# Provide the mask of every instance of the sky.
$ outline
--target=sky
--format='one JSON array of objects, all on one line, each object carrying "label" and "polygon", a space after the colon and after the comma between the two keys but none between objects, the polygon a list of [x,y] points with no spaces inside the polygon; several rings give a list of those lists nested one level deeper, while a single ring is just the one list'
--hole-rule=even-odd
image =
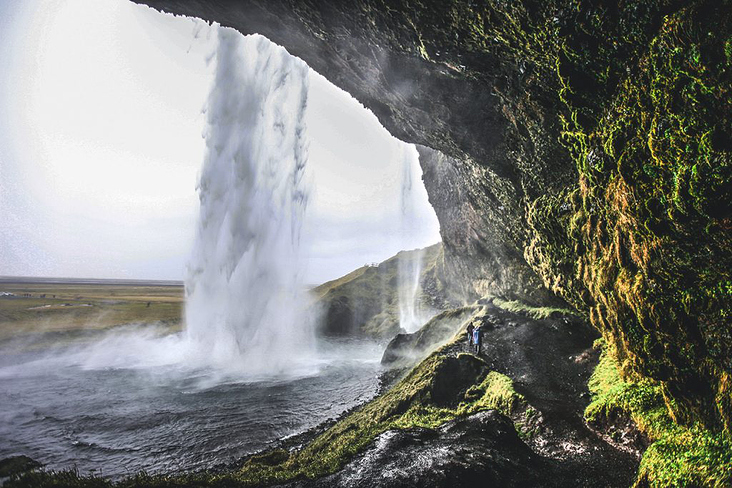
[{"label": "sky", "polygon": [[[1,0],[0,5],[0,267],[0,275],[183,280],[194,237],[198,207],[196,185],[204,156],[204,106],[212,80],[216,35],[207,23],[168,15],[122,0]],[[303,229],[303,244],[309,265],[306,280],[313,284],[340,276],[366,263],[382,261],[400,250],[422,247],[439,241],[439,227],[423,186],[415,183],[411,203],[405,213],[401,195],[405,171],[418,183],[420,175],[415,148],[392,138],[373,115],[350,96],[311,70],[306,121],[310,140],[308,168],[314,189]]]}]

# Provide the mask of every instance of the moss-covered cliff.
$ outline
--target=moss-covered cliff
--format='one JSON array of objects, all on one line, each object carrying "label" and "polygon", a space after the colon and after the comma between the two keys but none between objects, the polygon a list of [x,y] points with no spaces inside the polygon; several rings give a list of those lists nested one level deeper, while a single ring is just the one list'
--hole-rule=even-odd
[{"label": "moss-covered cliff", "polygon": [[442,226],[448,279],[467,296],[491,295],[536,302],[564,300],[588,316],[602,333],[625,378],[657,381],[672,418],[681,423],[696,421],[729,432],[732,427],[732,310],[732,241],[730,160],[732,148],[732,106],[730,102],[732,67],[732,3],[726,1],[628,0],[624,1],[534,0],[418,1],[378,0],[345,2],[279,0],[264,2],[146,0],[147,4],[164,10],[214,20],[246,33],[259,32],[279,43],[371,108],[393,135],[421,145],[425,183]]}]

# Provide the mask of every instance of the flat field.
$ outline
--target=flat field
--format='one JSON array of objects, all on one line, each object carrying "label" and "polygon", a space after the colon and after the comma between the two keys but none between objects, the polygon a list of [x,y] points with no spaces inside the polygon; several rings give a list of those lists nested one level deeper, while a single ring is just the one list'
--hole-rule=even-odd
[{"label": "flat field", "polygon": [[27,279],[19,279],[15,282],[8,278],[0,280],[0,342],[10,339],[36,336],[40,334],[49,335],[48,339],[70,339],[124,325],[154,323],[165,326],[173,331],[181,327],[184,302],[184,287],[180,284],[166,284],[138,282],[121,282],[97,280],[92,283],[82,283],[69,280],[65,282],[33,282]]}]

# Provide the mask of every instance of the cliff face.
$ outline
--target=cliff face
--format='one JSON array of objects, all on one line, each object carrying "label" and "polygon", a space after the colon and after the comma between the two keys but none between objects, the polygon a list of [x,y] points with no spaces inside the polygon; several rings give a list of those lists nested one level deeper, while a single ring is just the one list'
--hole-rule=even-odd
[{"label": "cliff face", "polygon": [[389,259],[376,265],[367,265],[335,280],[327,282],[313,289],[312,294],[316,300],[316,304],[322,316],[318,333],[327,336],[360,336],[382,341],[387,341],[400,332],[400,297],[410,296],[411,290],[408,283],[403,283],[399,278],[400,266],[407,266],[406,269],[419,270],[419,287],[414,296],[414,305],[417,315],[423,315],[425,320],[450,305],[445,299],[446,293],[438,277],[442,274],[439,266],[443,257],[441,244],[436,244],[426,248],[400,252]]},{"label": "cliff face", "polygon": [[146,4],[168,12],[199,17],[249,33],[260,33],[286,48],[371,109],[394,136],[420,145],[426,187],[442,226],[447,281],[465,298],[489,294],[532,302],[565,301],[589,315],[620,362],[626,378],[649,377],[662,383],[668,408],[679,422],[697,420],[729,430],[732,426],[732,309],[732,188],[730,170],[732,143],[732,7],[729,1],[628,0],[623,2],[562,0],[402,1],[384,0],[337,2],[284,0],[236,1],[146,0]]}]

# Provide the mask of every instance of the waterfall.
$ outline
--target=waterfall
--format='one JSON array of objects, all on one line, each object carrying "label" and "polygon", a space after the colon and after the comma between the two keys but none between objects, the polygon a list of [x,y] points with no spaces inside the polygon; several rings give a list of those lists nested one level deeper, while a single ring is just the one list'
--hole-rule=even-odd
[{"label": "waterfall", "polygon": [[244,36],[231,29],[219,27],[214,81],[206,106],[206,154],[198,188],[200,204],[197,234],[186,280],[186,335],[191,345],[211,363],[247,373],[275,374],[287,371],[301,359],[308,357],[314,346],[312,326],[303,314],[305,295],[301,274],[300,231],[308,200],[308,187],[305,174],[308,144],[304,119],[309,84],[307,65],[262,36]]},{"label": "waterfall", "polygon": [[[419,329],[424,323],[424,315],[420,302],[421,289],[420,282],[424,250],[418,249],[407,252],[403,250],[398,256],[398,278],[399,312],[400,327],[409,332],[413,332]],[[403,145],[403,163],[401,183],[401,223],[403,242],[406,243],[417,230],[416,209],[419,203],[417,198],[415,180],[419,179],[419,169],[418,154],[414,145]]]}]

